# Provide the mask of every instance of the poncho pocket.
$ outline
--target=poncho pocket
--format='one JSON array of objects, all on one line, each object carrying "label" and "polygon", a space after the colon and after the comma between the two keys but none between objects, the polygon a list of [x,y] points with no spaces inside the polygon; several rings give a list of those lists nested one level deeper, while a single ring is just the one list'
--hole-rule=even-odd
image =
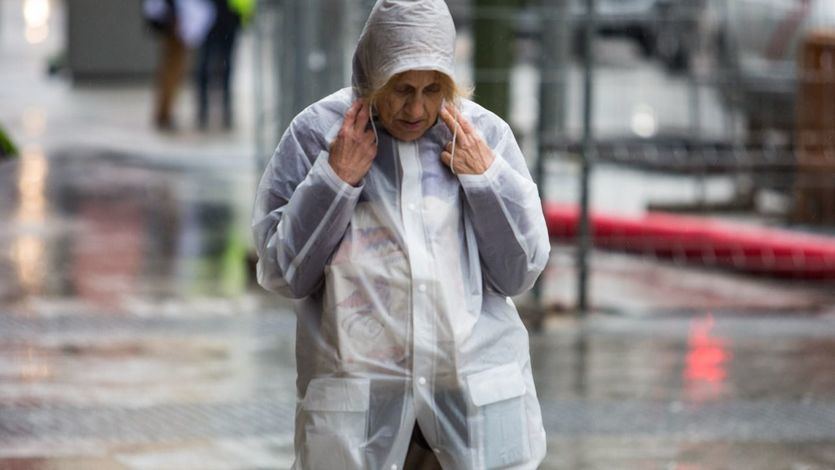
[{"label": "poncho pocket", "polygon": [[306,416],[305,423],[304,468],[329,470],[338,468],[351,469],[360,469],[365,467],[365,450],[367,438],[367,430],[370,384],[368,379],[326,378],[311,379],[302,406]]},{"label": "poncho pocket", "polygon": [[509,363],[467,376],[466,380],[472,407],[469,423],[471,437],[475,440],[473,448],[477,449],[476,468],[496,469],[524,463],[531,459],[531,454],[526,422],[526,414],[524,398],[527,389],[520,369],[517,363]]}]

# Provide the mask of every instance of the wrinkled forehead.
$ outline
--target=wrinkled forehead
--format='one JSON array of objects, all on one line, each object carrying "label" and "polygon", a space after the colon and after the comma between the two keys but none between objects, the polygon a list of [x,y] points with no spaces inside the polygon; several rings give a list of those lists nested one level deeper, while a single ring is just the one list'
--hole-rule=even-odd
[{"label": "wrinkled forehead", "polygon": [[416,88],[421,88],[435,84],[439,84],[442,80],[441,72],[434,70],[409,70],[395,75],[390,80],[390,86],[403,86],[405,85]]}]

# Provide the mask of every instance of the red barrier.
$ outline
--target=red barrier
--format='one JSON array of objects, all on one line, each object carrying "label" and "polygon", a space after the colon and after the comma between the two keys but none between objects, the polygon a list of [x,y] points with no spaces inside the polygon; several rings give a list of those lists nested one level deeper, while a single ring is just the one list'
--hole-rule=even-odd
[{"label": "red barrier", "polygon": [[[631,218],[593,213],[591,217],[594,245],[600,248],[681,260],[707,266],[717,266],[745,272],[771,276],[810,279],[835,279],[835,237],[806,234],[778,229],[758,227],[706,218],[659,213],[650,213],[640,218]],[[575,238],[580,212],[577,206],[546,202],[544,206],[545,216],[551,238],[559,240]]]}]

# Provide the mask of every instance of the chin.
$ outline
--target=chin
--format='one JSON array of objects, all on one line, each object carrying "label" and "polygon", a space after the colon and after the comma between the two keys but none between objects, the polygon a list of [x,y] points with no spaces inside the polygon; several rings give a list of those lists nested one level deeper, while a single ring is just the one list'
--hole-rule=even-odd
[{"label": "chin", "polygon": [[418,139],[426,133],[428,129],[419,129],[421,130],[412,131],[400,130],[394,137],[401,141],[410,142]]}]

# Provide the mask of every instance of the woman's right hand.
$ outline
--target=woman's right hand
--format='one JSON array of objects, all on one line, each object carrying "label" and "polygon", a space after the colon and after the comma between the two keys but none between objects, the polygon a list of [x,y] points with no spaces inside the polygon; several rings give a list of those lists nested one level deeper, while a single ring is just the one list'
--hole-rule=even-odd
[{"label": "woman's right hand", "polygon": [[354,102],[346,113],[342,127],[330,147],[329,164],[337,175],[344,181],[353,186],[357,186],[370,169],[377,152],[375,134],[370,130],[366,129],[370,115],[370,111],[366,102],[361,99]]}]

